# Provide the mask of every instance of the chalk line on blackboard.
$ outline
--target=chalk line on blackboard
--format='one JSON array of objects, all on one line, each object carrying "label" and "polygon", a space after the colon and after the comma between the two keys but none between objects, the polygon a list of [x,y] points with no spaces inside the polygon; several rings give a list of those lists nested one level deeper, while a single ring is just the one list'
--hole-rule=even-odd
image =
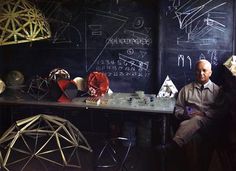
[{"label": "chalk line on blackboard", "polygon": [[133,58],[127,56],[119,53],[118,56],[119,54],[119,59],[120,59],[126,62],[139,68],[144,70],[148,70],[149,64],[148,62],[144,62]]},{"label": "chalk line on blackboard", "polygon": [[[108,12],[103,11],[94,9],[88,8],[86,12],[86,14],[91,14],[96,16],[99,17],[112,19],[113,21],[117,21],[121,22],[118,26],[116,30],[115,29],[113,33],[109,33],[112,35],[109,37],[107,37],[107,39],[111,39],[119,32],[121,28],[123,28],[128,19],[127,17]],[[85,48],[86,68],[86,72],[90,71],[92,67],[96,64],[97,61],[100,57],[103,52],[109,44],[109,41],[103,42],[99,42],[102,43],[100,44],[105,43],[101,49],[97,52],[97,55],[90,56],[88,55],[89,51],[89,43],[87,39],[87,36],[85,36],[85,44],[86,42]],[[85,33],[87,33],[87,28],[85,25]],[[86,21],[85,23],[87,24]],[[96,35],[91,35],[94,36]]]}]

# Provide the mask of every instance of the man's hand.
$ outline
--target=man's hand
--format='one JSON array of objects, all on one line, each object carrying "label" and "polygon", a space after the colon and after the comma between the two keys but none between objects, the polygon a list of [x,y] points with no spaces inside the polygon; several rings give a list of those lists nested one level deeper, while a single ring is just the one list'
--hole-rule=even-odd
[{"label": "man's hand", "polygon": [[202,112],[200,111],[196,111],[192,113],[191,116],[191,117],[199,115],[197,116],[204,116],[206,115]]},{"label": "man's hand", "polygon": [[204,112],[202,112],[198,110],[197,109],[192,107],[186,106],[186,112],[190,118],[194,116],[198,116],[196,115],[201,116],[205,116]]}]

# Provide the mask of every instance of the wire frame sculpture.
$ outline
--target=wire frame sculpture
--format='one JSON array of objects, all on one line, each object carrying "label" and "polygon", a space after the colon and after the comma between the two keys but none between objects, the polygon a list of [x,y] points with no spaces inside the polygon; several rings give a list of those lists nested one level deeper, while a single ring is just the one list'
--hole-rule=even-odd
[{"label": "wire frame sculpture", "polygon": [[1,168],[5,170],[13,170],[17,167],[17,171],[21,170],[22,171],[29,169],[31,163],[35,161],[41,165],[44,170],[47,170],[48,164],[53,166],[60,167],[81,168],[81,164],[79,156],[79,151],[87,151],[92,152],[91,148],[87,141],[80,131],[72,124],[67,120],[56,116],[41,114],[17,121],[0,137],[0,145],[1,149],[0,154],[0,158]]},{"label": "wire frame sculpture", "polygon": [[5,45],[21,43],[29,42],[50,38],[51,34],[49,25],[42,13],[32,5],[26,0],[0,0],[0,45]]},{"label": "wire frame sculpture", "polygon": [[41,100],[48,95],[49,91],[49,84],[48,79],[43,78],[37,75],[36,74],[35,78],[32,79],[28,88],[27,92],[30,96],[34,98],[34,99]]},{"label": "wire frame sculpture", "polygon": [[115,137],[117,138],[112,138],[105,143],[99,154],[95,164],[96,164],[96,168],[113,168],[112,170],[122,171],[127,169],[125,165],[127,158],[131,149],[132,143],[130,139],[123,137]]}]

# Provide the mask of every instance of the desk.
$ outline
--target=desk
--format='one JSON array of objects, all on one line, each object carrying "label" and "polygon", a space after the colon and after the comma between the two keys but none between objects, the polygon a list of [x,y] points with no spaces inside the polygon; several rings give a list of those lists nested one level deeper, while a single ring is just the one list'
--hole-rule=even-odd
[{"label": "desk", "polygon": [[[79,97],[72,100],[72,102],[65,103],[61,103],[49,101],[36,101],[29,98],[19,99],[15,99],[0,97],[0,105],[7,105],[11,106],[20,105],[31,105],[35,106],[56,107],[68,107],[72,108],[91,109],[97,110],[97,109],[121,111],[143,112],[144,113],[150,115],[151,118],[161,117],[161,146],[165,146],[166,142],[167,128],[167,124],[169,116],[173,114],[175,103],[175,98],[158,98],[154,95],[146,94],[144,98],[140,99],[136,94],[128,93],[114,93],[111,95],[107,95],[101,98],[101,102],[100,105],[87,104],[85,103],[86,97]],[[165,157],[163,157],[162,166],[162,170],[165,170]]]}]

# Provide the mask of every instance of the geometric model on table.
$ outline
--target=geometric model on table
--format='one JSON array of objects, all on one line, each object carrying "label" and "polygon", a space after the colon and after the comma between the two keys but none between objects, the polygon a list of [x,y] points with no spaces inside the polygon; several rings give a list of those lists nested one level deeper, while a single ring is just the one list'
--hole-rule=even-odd
[{"label": "geometric model on table", "polygon": [[161,87],[157,96],[158,97],[165,97],[170,98],[175,97],[175,96],[178,92],[178,91],[171,79],[170,79],[168,75],[167,76],[164,82]]},{"label": "geometric model on table", "polygon": [[79,157],[79,153],[85,150],[91,152],[92,150],[90,146],[85,138],[79,130],[72,124],[67,120],[56,116],[41,114],[35,116],[29,117],[25,119],[19,120],[14,124],[1,136],[0,141],[0,160],[1,168],[9,171],[13,169],[13,168],[17,168],[17,171],[24,171],[32,168],[33,162],[40,166],[42,169],[39,170],[47,170],[48,165],[58,167],[66,167],[81,168],[81,165]]},{"label": "geometric model on table", "polygon": [[48,80],[43,78],[39,76],[37,76],[31,80],[27,93],[31,96],[37,100],[41,100],[42,99],[46,96],[48,95],[49,91],[49,84]]}]

